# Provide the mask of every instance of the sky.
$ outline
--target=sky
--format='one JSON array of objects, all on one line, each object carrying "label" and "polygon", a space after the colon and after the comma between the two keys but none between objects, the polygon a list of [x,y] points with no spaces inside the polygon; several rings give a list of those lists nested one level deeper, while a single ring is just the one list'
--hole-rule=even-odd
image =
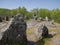
[{"label": "sky", "polygon": [[38,9],[43,8],[50,9],[50,10],[58,8],[60,9],[60,0],[0,0],[0,8],[1,8],[14,9],[18,8],[19,6],[22,7],[27,7],[25,8],[29,11],[35,8],[40,8]]}]

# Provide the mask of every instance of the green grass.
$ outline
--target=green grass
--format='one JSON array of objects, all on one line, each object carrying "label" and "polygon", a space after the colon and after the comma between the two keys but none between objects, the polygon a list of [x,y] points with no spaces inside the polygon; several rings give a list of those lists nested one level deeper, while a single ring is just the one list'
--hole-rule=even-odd
[{"label": "green grass", "polygon": [[43,41],[46,42],[51,40],[51,38],[44,38]]}]

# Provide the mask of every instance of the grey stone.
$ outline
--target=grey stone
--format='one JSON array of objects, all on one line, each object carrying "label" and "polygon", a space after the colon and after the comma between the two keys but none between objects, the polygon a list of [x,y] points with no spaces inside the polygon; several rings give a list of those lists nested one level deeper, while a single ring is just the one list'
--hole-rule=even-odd
[{"label": "grey stone", "polygon": [[38,14],[34,13],[34,20],[37,20],[37,15]]},{"label": "grey stone", "polygon": [[10,26],[4,33],[2,38],[0,42],[1,45],[5,45],[8,44],[8,45],[10,44],[13,45],[11,44],[15,45],[13,44],[18,45],[27,45],[27,41],[26,30],[27,26],[25,21],[24,20],[22,15],[20,14],[19,14],[14,17]]},{"label": "grey stone", "polygon": [[45,19],[47,22],[49,20],[47,16],[46,15]]},{"label": "grey stone", "polygon": [[0,22],[2,22],[2,18],[0,16]]},{"label": "grey stone", "polygon": [[35,33],[37,40],[41,40],[42,38],[42,26],[39,26],[37,30],[36,29]]},{"label": "grey stone", "polygon": [[15,16],[10,16],[13,18]]},{"label": "grey stone", "polygon": [[46,24],[42,24],[42,26],[41,24],[35,32],[36,36],[40,41],[42,38],[49,36],[47,35],[49,35],[48,28],[44,25]]},{"label": "grey stone", "polygon": [[9,17],[7,15],[5,18],[6,21],[9,21]]}]

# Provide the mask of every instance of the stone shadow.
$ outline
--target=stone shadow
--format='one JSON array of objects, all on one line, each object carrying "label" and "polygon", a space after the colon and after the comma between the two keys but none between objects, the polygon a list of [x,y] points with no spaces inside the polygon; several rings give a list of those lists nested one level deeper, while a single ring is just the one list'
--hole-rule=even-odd
[{"label": "stone shadow", "polygon": [[44,45],[45,43],[43,39],[39,40],[37,42],[29,41],[28,40],[28,44],[26,45]]},{"label": "stone shadow", "polygon": [[26,45],[44,45],[45,43],[44,39],[48,38],[49,39],[53,37],[54,36],[56,35],[48,34],[50,35],[46,35],[48,36],[41,38],[43,39],[36,41],[38,42],[28,41],[28,44]]}]

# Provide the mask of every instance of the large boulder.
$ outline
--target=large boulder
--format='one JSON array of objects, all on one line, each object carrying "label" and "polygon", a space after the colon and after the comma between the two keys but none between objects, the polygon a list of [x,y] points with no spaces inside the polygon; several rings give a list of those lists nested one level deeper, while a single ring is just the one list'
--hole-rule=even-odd
[{"label": "large boulder", "polygon": [[35,34],[38,40],[42,40],[41,39],[48,36],[49,35],[48,28],[43,24],[39,26],[36,27],[38,27],[35,32]]},{"label": "large boulder", "polygon": [[26,30],[27,26],[25,21],[24,20],[23,15],[19,14],[17,15],[13,18],[13,19],[11,24],[8,29],[4,32],[3,36],[0,42],[1,45],[7,45],[5,44],[12,45],[27,45],[27,41]]}]

